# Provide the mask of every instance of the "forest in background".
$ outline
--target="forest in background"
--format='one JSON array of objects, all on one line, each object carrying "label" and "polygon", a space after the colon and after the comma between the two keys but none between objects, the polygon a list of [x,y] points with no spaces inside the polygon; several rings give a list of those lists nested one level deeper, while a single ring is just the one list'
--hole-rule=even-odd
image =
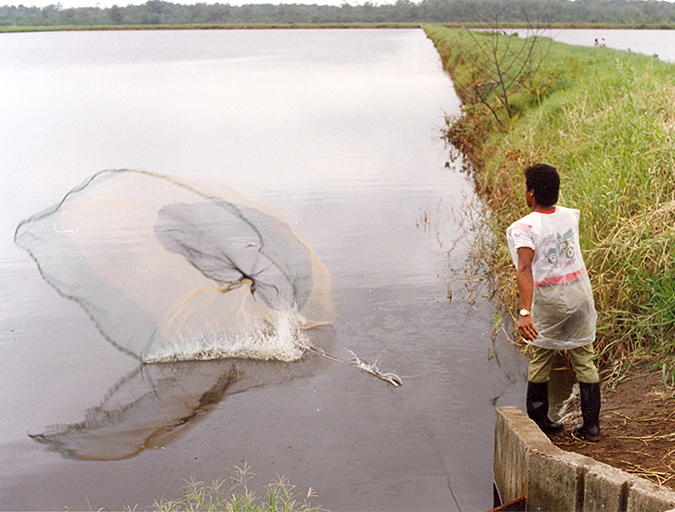
[{"label": "forest in background", "polygon": [[57,3],[43,8],[12,5],[0,7],[0,29],[9,30],[36,27],[68,27],[159,26],[183,26],[198,25],[202,27],[261,24],[315,25],[344,24],[406,24],[429,23],[464,24],[491,22],[512,25],[538,23],[554,26],[598,26],[640,28],[675,28],[675,3],[651,0],[424,0],[417,3],[406,0],[399,0],[394,4],[379,4],[368,2],[351,6],[346,0],[341,6],[289,4],[253,4],[234,6],[226,3],[185,5],[158,0],[150,0],[142,5],[114,6],[107,8],[94,7],[66,8]]}]

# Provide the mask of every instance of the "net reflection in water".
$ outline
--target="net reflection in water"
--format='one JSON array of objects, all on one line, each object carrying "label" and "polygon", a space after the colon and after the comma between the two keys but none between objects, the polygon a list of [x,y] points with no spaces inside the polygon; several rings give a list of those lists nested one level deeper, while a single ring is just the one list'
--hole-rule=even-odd
[{"label": "net reflection in water", "polygon": [[[299,362],[261,361],[237,359],[223,359],[204,361],[187,361],[153,364],[141,364],[111,387],[97,406],[86,409],[83,421],[49,426],[42,433],[28,434],[32,439],[69,459],[97,461],[119,460],[133,458],[147,449],[158,449],[169,445],[205,418],[218,407],[225,407],[222,403],[229,395],[264,386],[275,385],[299,378],[306,378],[321,371],[329,361],[310,353]],[[314,329],[311,334],[313,346],[330,346],[334,341],[335,332],[331,326]]]}]

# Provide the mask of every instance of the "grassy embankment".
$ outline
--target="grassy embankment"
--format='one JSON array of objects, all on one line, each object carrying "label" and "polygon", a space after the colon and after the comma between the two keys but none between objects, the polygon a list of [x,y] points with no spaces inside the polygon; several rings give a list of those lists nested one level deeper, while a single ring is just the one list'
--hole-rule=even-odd
[{"label": "grassy embankment", "polygon": [[[647,355],[662,361],[665,376],[673,383],[675,344],[675,67],[652,57],[604,48],[570,46],[545,39],[540,47],[541,67],[532,77],[522,77],[520,90],[509,96],[516,115],[499,124],[486,106],[475,98],[475,85],[487,79],[476,66],[476,40],[465,32],[432,25],[426,28],[454,82],[464,104],[462,116],[448,127],[449,139],[470,155],[477,188],[489,206],[488,241],[480,252],[494,286],[496,298],[512,315],[517,306],[514,275],[509,263],[504,232],[509,224],[527,212],[522,195],[524,166],[538,162],[551,163],[562,173],[561,205],[580,209],[583,252],[592,281],[599,316],[597,348],[606,360]],[[524,44],[524,38],[501,37],[513,47]],[[493,95],[488,101],[497,111],[502,107]]]}]

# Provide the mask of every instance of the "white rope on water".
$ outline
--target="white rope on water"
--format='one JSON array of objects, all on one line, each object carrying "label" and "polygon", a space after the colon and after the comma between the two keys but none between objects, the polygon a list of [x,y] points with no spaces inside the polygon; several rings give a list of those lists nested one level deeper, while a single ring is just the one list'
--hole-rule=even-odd
[{"label": "white rope on water", "polygon": [[353,351],[349,350],[352,356],[351,361],[344,361],[328,354],[322,349],[310,346],[308,350],[320,356],[339,363],[354,367],[389,383],[396,387],[400,387],[403,383],[401,378],[396,374],[391,372],[383,373],[377,368],[376,364],[370,364],[360,359]]}]

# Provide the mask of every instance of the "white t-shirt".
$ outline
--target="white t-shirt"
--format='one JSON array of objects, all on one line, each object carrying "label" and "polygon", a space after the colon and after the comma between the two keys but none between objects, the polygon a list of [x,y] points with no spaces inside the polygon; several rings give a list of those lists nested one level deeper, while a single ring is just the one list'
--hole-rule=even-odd
[{"label": "white t-shirt", "polygon": [[544,348],[559,349],[569,349],[589,344],[594,341],[597,316],[594,306],[591,284],[581,254],[578,229],[579,211],[558,206],[551,212],[533,212],[512,224],[507,230],[508,245],[514,264],[518,265],[518,249],[524,247],[533,249],[532,271],[534,280],[534,291],[532,309],[532,316],[539,335],[531,344]]}]

